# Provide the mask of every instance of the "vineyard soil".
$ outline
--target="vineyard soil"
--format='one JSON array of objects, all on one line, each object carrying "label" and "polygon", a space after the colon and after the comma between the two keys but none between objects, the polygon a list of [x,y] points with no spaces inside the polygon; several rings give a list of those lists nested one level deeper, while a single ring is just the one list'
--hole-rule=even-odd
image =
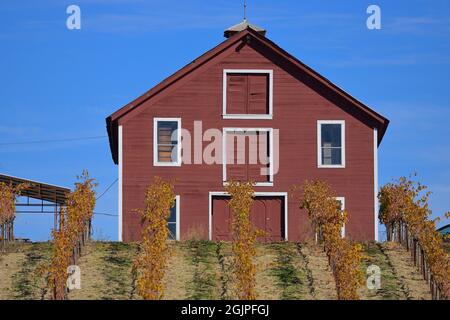
[{"label": "vineyard soil", "polygon": [[[258,298],[265,299],[336,299],[335,283],[328,267],[326,256],[321,248],[311,244],[275,243],[273,244],[258,244],[256,260],[257,271],[256,286]],[[164,299],[236,299],[236,283],[232,272],[231,245],[227,243],[216,243],[201,241],[170,243],[171,253],[164,281],[166,289]],[[109,242],[92,242],[85,248],[79,261],[81,272],[81,290],[74,290],[69,293],[69,299],[139,299],[131,274],[132,261],[137,252],[137,245]],[[371,291],[362,285],[359,292],[362,299],[390,299],[394,300],[415,299],[430,299],[430,294],[425,283],[408,258],[408,253],[396,245],[368,243],[364,245],[363,271],[368,265],[375,264],[381,268],[381,289]],[[32,244],[15,244],[9,248],[7,253],[0,254],[0,299],[49,299],[50,295],[46,288],[45,277],[40,271],[44,265],[50,261],[51,243],[34,243]]]}]

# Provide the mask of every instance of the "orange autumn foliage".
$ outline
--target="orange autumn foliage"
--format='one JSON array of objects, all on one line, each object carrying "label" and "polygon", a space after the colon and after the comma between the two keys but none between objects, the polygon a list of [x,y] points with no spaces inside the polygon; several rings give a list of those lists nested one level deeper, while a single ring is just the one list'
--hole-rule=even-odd
[{"label": "orange autumn foliage", "polygon": [[27,184],[19,184],[15,186],[11,184],[7,184],[3,182],[0,182],[0,226],[4,232],[0,236],[0,240],[5,240],[6,235],[4,233],[6,230],[7,225],[11,225],[15,219],[16,207],[16,197],[20,196],[21,192],[30,186]]},{"label": "orange autumn foliage", "polygon": [[427,187],[420,183],[412,181],[411,178],[402,177],[397,180],[382,187],[379,194],[380,206],[380,213],[379,218],[382,223],[386,225],[389,234],[392,229],[404,224],[412,237],[417,239],[424,252],[425,258],[435,281],[442,290],[443,294],[450,294],[450,257],[443,244],[443,237],[436,229],[436,223],[439,219],[430,220],[431,211],[428,204],[429,197],[431,192],[427,191]]},{"label": "orange autumn foliage", "polygon": [[170,215],[170,210],[174,206],[175,202],[174,186],[170,183],[163,180],[159,177],[155,177],[153,182],[146,191],[144,210],[138,210],[143,225],[142,236],[142,240],[139,247],[140,251],[133,264],[133,272],[136,279],[138,293],[144,300],[158,300],[162,298],[164,294],[163,280],[168,261],[170,254],[168,243],[167,243],[169,232],[167,221]]},{"label": "orange autumn foliage", "polygon": [[250,218],[250,214],[253,201],[254,193],[253,183],[249,182],[243,183],[235,182],[231,182],[225,188],[231,197],[228,204],[232,210],[232,220],[231,220],[233,240],[232,245],[234,270],[237,281],[237,294],[240,300],[254,300],[257,298],[256,285],[256,268],[254,263],[254,259],[256,255],[255,243],[258,236],[262,235],[262,231],[253,228]]},{"label": "orange autumn foliage", "polygon": [[90,227],[96,201],[94,188],[98,185],[94,179],[90,178],[87,170],[84,170],[81,176],[77,176],[79,182],[75,183],[75,190],[67,195],[66,207],[61,208],[59,216],[59,229],[52,231],[53,241],[53,251],[50,265],[46,268],[48,271],[48,283],[53,292],[53,299],[58,300],[66,299],[66,283],[68,276],[67,269],[71,264],[75,264],[81,248],[90,232]]},{"label": "orange autumn foliage", "polygon": [[342,300],[352,300],[359,299],[358,290],[363,282],[363,273],[361,269],[362,252],[362,248],[360,244],[352,244],[341,236],[341,229],[347,219],[347,212],[342,212],[334,193],[326,182],[320,181],[306,181],[302,187],[303,191],[303,197],[300,206],[301,209],[306,209],[314,230],[321,241],[323,241],[325,251],[328,257],[330,266],[333,272],[335,279],[338,298]]}]

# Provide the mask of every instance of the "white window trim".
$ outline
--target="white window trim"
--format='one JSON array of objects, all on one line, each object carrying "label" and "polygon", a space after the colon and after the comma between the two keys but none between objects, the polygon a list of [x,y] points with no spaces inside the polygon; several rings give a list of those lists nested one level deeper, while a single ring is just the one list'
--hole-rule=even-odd
[{"label": "white window trim", "polygon": [[374,128],[373,136],[374,142],[374,197],[374,240],[378,242],[379,240],[379,229],[378,231],[379,225],[379,212],[378,191],[378,187],[379,189],[378,182],[378,132],[377,128]]},{"label": "white window trim", "polygon": [[[255,192],[254,195],[255,197],[262,196],[277,196],[284,197],[284,218],[285,222],[284,227],[285,225],[284,236],[284,241],[288,241],[288,193],[286,192]],[[208,214],[209,222],[209,227],[208,231],[209,237],[209,241],[212,241],[212,198],[215,196],[229,196],[229,193],[221,191],[219,192],[209,192],[209,216]]]},{"label": "white window trim", "polygon": [[[181,127],[181,118],[154,118],[153,121],[153,166],[167,166],[171,167],[176,166],[181,166]],[[175,121],[178,123],[177,138],[178,139],[177,144],[177,155],[178,157],[176,162],[158,162],[158,140],[157,125],[159,121]]]},{"label": "white window trim", "polygon": [[[345,197],[335,197],[335,199],[341,202],[341,211],[345,211]],[[345,223],[344,223],[341,229],[341,237],[344,238],[345,236],[345,232],[346,234],[345,229],[346,231],[345,227]]]},{"label": "white window trim", "polygon": [[[317,123],[317,162],[318,168],[346,168],[346,159],[345,154],[346,156],[345,137],[346,137],[345,130],[345,120],[318,120]],[[341,124],[341,140],[342,144],[341,151],[341,156],[342,164],[338,165],[323,165],[322,162],[321,138],[321,128],[322,124]]]},{"label": "white window trim", "polygon": [[[335,197],[333,198],[341,202],[341,211],[344,211],[345,209],[345,197]],[[341,237],[344,238],[345,238],[345,223],[344,223],[341,229]],[[316,231],[315,236],[315,242],[318,243],[318,235]]]},{"label": "white window trim", "polygon": [[[251,69],[224,69],[223,72],[223,113],[222,115],[224,119],[273,119],[273,70]],[[269,114],[227,114],[226,108],[227,104],[227,73],[234,73],[265,74],[269,74]]]},{"label": "white window trim", "polygon": [[118,128],[118,183],[118,242],[123,242],[123,129],[122,125],[119,125]]},{"label": "white window trim", "polygon": [[274,152],[273,141],[273,128],[223,128],[222,141],[222,169],[223,178],[222,176],[223,186],[226,186],[230,183],[227,181],[226,160],[226,153],[227,149],[226,142],[227,141],[226,136],[227,132],[256,132],[260,131],[265,132],[269,132],[269,162],[270,160],[269,174],[270,182],[256,182],[254,186],[263,186],[270,187],[274,185],[274,165],[273,161],[274,157],[273,152]]},{"label": "white window trim", "polygon": [[180,241],[180,196],[178,195],[175,196],[176,202],[176,220],[175,225],[176,223],[176,228],[175,241]]}]

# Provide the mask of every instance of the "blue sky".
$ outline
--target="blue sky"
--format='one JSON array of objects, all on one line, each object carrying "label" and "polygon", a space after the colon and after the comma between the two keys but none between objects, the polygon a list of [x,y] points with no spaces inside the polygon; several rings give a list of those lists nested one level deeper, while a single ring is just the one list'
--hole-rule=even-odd
[{"label": "blue sky", "polygon": [[[86,167],[99,183],[99,194],[117,178],[117,169],[112,161],[106,136],[104,118],[224,39],[222,30],[242,20],[242,1],[102,0],[57,0],[27,1],[3,0],[0,8],[0,172],[65,186],[72,187],[76,175]],[[431,205],[435,216],[450,210],[450,125],[450,94],[448,78],[450,71],[450,5],[449,0],[395,1],[330,0],[300,1],[250,1],[248,5],[248,16],[250,21],[267,29],[269,38],[348,92],[391,120],[391,124],[379,150],[380,184],[417,170],[422,181],[432,189]],[[16,226],[17,235],[37,240],[49,239],[53,217],[46,215],[19,215]],[[113,240],[117,239],[117,217],[96,215],[93,229],[97,238]],[[117,214],[117,184],[97,204],[96,212]],[[366,8],[371,4],[380,5],[382,13],[382,30],[366,29]],[[81,7],[82,30],[66,29],[66,7],[72,3]],[[101,137],[97,139],[69,142],[9,145],[4,143],[74,138]]]}]

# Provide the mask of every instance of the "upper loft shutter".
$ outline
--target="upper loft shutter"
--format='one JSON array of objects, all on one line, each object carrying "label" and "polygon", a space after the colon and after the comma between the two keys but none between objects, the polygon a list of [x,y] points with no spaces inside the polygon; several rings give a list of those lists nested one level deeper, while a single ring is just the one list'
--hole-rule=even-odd
[{"label": "upper loft shutter", "polygon": [[253,132],[231,132],[226,134],[226,167],[227,181],[237,181],[241,182],[246,181],[250,181],[258,183],[270,182],[270,161],[269,157],[270,151],[270,146],[269,133],[264,131],[255,131]]},{"label": "upper loft shutter", "polygon": [[247,83],[248,79],[246,74],[227,74],[227,103],[226,110],[227,114],[247,114],[247,89],[248,85]]},{"label": "upper loft shutter", "polygon": [[238,132],[234,132],[226,135],[226,163],[227,181],[235,181],[244,182],[248,180],[247,172],[246,155],[246,139],[245,134]]},{"label": "upper loft shutter", "polygon": [[269,74],[248,74],[248,103],[247,114],[269,114],[269,103],[268,105],[269,91],[268,89],[269,85]]},{"label": "upper loft shutter", "polygon": [[263,114],[269,114],[269,74],[249,73],[227,73],[227,82],[226,97],[227,101],[226,106],[226,114],[254,114],[258,115]]},{"label": "upper loft shutter", "polygon": [[269,155],[270,152],[269,133],[264,131],[260,131],[248,134],[248,157],[247,176],[249,181],[258,182],[270,182],[270,177],[269,170],[270,166]]}]

